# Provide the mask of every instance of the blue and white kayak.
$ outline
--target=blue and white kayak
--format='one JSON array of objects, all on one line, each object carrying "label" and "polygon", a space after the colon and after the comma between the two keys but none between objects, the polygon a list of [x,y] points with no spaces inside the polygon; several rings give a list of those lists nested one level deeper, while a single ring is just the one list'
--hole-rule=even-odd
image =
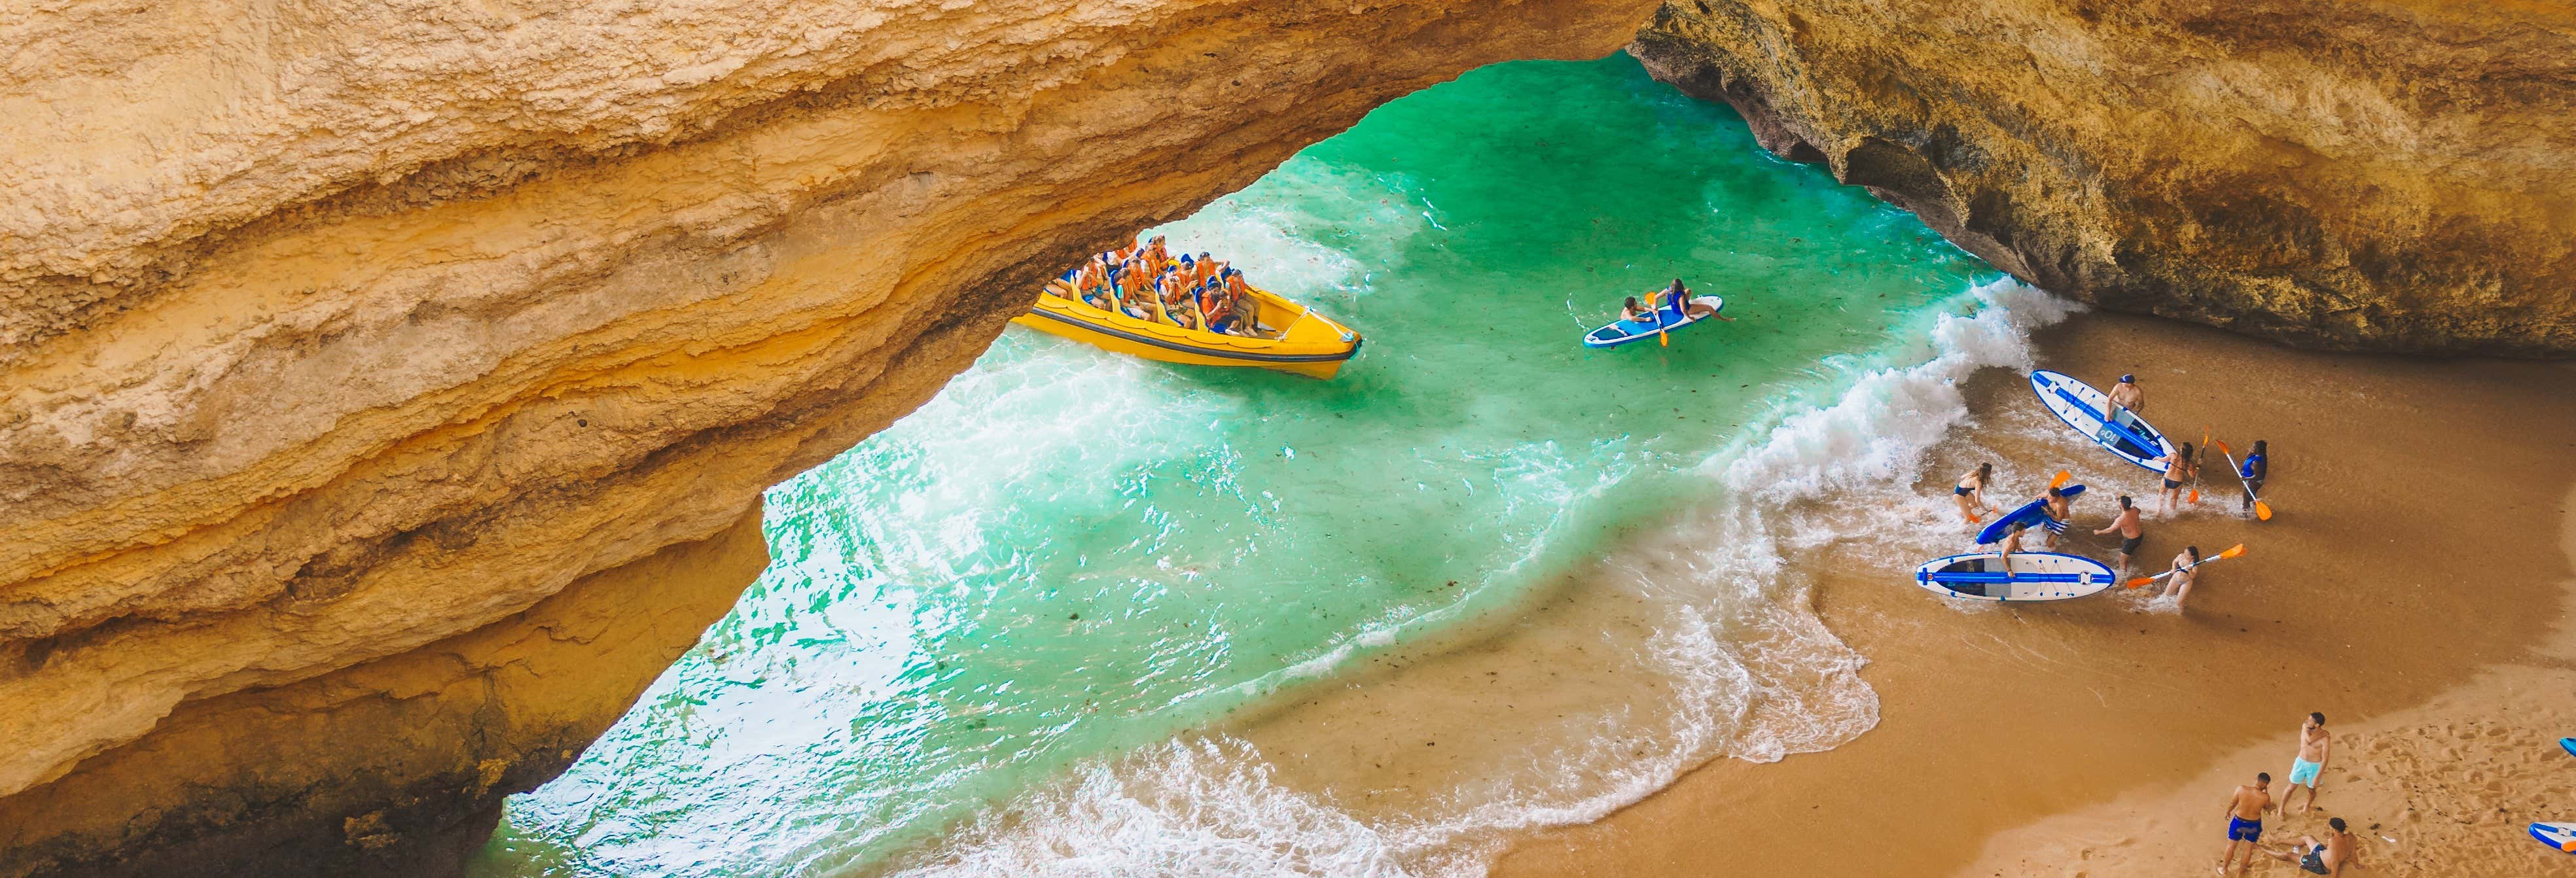
[{"label": "blue and white kayak", "polygon": [[2117,580],[2113,570],[2099,561],[2075,555],[2031,552],[2012,554],[2008,574],[2000,552],[1948,556],[1919,565],[1915,577],[1920,588],[1950,598],[2007,602],[2055,601],[2090,596],[2108,588]]},{"label": "blue and white kayak", "polygon": [[2554,822],[2533,822],[2529,829],[2532,836],[2542,842],[2565,852],[2576,853],[2576,823]]},{"label": "blue and white kayak", "polygon": [[2576,756],[2576,737],[2561,738],[2559,742],[2562,748],[2572,756]]},{"label": "blue and white kayak", "polygon": [[2175,452],[2173,443],[2129,410],[2110,406],[2107,394],[2067,375],[2049,370],[2035,370],[2030,377],[2037,395],[2050,411],[2076,431],[2089,437],[2120,458],[2155,472],[2163,472],[2167,468],[2158,460]]},{"label": "blue and white kayak", "polygon": [[[2067,523],[2057,521],[2045,513],[2046,501],[2042,498],[2032,500],[1985,525],[1978,534],[1977,543],[1981,545],[1998,543],[2009,533],[2012,526],[2017,523],[2034,527],[2043,527],[2052,532],[2063,532]],[[2083,484],[2070,484],[2061,487],[2063,495],[2070,498],[2081,495],[2086,489]]]},{"label": "blue and white kayak", "polygon": [[[1706,319],[1705,316],[1693,317],[1680,307],[1659,308],[1651,314],[1649,320],[1639,321],[1619,320],[1590,331],[1583,338],[1583,345],[1593,348],[1610,348],[1653,338],[1660,334],[1675,331]],[[1705,306],[1711,309],[1708,313],[1713,315],[1725,305],[1722,296],[1699,296],[1691,299],[1691,304]]]}]

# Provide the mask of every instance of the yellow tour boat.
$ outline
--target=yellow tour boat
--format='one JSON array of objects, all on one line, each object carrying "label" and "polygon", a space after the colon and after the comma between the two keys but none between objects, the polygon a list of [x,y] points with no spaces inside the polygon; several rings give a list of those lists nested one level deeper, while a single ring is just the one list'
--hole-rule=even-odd
[{"label": "yellow tour boat", "polygon": [[1168,363],[1264,368],[1329,380],[1355,354],[1362,340],[1356,332],[1295,302],[1256,287],[1250,289],[1245,317],[1256,328],[1252,337],[1195,330],[1100,309],[1084,302],[1043,292],[1030,312],[1012,321],[1041,331],[1085,342],[1108,350]]}]

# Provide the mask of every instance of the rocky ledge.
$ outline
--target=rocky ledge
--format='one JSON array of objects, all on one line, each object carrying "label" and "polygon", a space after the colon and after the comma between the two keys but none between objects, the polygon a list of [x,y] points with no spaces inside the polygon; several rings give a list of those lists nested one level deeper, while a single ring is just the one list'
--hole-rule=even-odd
[{"label": "rocky ledge", "polygon": [[1629,41],[1651,8],[1644,0],[964,2],[745,0],[200,4],[142,14],[111,0],[29,6],[0,27],[0,419],[0,742],[0,874],[446,872],[488,832],[500,798],[560,772],[765,564],[758,495],[909,411],[975,358],[1056,266],[1242,185],[1385,101],[1494,60],[1602,57]]},{"label": "rocky ledge", "polygon": [[1842,181],[1867,186],[1995,265],[2038,285],[2116,309],[2187,319],[2312,347],[2403,352],[2562,356],[2576,351],[2576,4],[2512,0],[1670,0],[1630,49],[1658,78],[1741,111],[1765,146],[1785,158],[1827,164]]}]

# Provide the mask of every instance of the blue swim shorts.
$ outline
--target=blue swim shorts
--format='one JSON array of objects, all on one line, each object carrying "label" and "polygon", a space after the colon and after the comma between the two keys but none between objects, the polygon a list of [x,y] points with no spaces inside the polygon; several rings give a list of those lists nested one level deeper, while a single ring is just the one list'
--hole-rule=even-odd
[{"label": "blue swim shorts", "polygon": [[2247,820],[2231,816],[2228,827],[2227,838],[2232,841],[2242,841],[2250,843],[2258,842],[2262,831],[2262,824],[2260,820]]}]

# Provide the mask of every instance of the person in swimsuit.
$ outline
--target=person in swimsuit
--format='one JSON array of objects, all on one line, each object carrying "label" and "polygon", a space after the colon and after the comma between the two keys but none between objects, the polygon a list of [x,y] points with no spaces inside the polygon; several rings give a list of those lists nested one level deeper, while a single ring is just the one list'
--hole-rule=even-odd
[{"label": "person in swimsuit", "polygon": [[1972,525],[1980,522],[1976,510],[1980,507],[1999,513],[2000,509],[1987,503],[1982,496],[1982,491],[1990,481],[1993,468],[1991,462],[1982,463],[1975,471],[1963,476],[1955,483],[1953,497],[1964,519]]},{"label": "person in swimsuit", "polygon": [[[2124,408],[2133,413],[2143,412],[2143,392],[2135,382],[2135,375],[2124,374],[2107,394],[2109,404],[2116,409]],[[2115,413],[2105,413],[2110,416]]]},{"label": "person in swimsuit", "polygon": [[2160,517],[2169,515],[2182,505],[2181,496],[2186,482],[2197,475],[2197,465],[2194,461],[2195,453],[2192,443],[2184,442],[2172,453],[2157,459],[2165,466],[2160,493],[2159,511]]},{"label": "person in swimsuit", "polygon": [[2319,778],[2331,751],[2331,734],[2323,728],[2324,718],[2321,712],[2311,712],[2303,722],[2299,734],[2299,745],[2288,779],[2290,785],[2282,797],[2282,805],[2286,814],[2288,799],[2293,797],[2304,787],[2310,796],[2301,809],[2302,815],[2312,809],[2317,793]]},{"label": "person in swimsuit", "polygon": [[1652,310],[1644,306],[1637,297],[1632,296],[1626,298],[1623,304],[1620,320],[1630,322],[1652,324],[1661,322],[1654,317]]},{"label": "person in swimsuit", "polygon": [[2180,611],[2196,579],[2196,566],[2201,560],[2201,554],[2196,546],[2187,546],[2182,554],[2176,556],[2171,574],[2167,579],[2163,593],[2174,597],[2176,610]]},{"label": "person in swimsuit", "polygon": [[2000,544],[2000,563],[2008,580],[2013,576],[2010,559],[2013,554],[2023,551],[2023,535],[2027,528],[2024,524],[2016,523],[2011,527],[2009,532]]},{"label": "person in swimsuit", "polygon": [[2120,495],[2117,499],[2120,510],[2114,521],[2104,528],[2093,531],[2096,536],[2116,531],[2123,537],[2118,552],[2117,577],[2124,579],[2128,576],[2133,557],[2142,541],[2141,515],[2129,495]]},{"label": "person in swimsuit", "polygon": [[2239,476],[2246,482],[2247,491],[2242,493],[2240,511],[2250,510],[2256,496],[2262,488],[2268,470],[2267,453],[2267,441],[2257,440],[2248,456],[2240,462]]},{"label": "person in swimsuit", "polygon": [[2223,875],[2231,862],[2237,860],[2238,845],[2243,844],[2245,852],[2240,874],[2250,871],[2252,857],[2260,850],[2259,841],[2262,831],[2262,817],[2273,805],[2268,789],[2271,778],[2268,773],[2258,773],[2254,785],[2237,787],[2227,802],[2228,823],[2226,836],[2229,842],[2218,871]]},{"label": "person in swimsuit", "polygon": [[2072,522],[2071,509],[2072,496],[2066,494],[2062,488],[2051,486],[2041,498],[2044,502],[2043,510],[2053,521],[2047,526],[2044,547],[2053,550],[2057,547],[2059,536],[2067,522]]},{"label": "person in swimsuit", "polygon": [[2358,854],[2361,846],[2348,829],[2348,825],[2343,818],[2335,817],[2328,820],[2332,833],[2322,842],[2311,836],[2302,835],[2298,844],[2285,850],[2264,850],[2266,855],[2284,862],[2293,863],[2306,872],[2318,875],[2339,876],[2347,863],[2359,869]]}]

